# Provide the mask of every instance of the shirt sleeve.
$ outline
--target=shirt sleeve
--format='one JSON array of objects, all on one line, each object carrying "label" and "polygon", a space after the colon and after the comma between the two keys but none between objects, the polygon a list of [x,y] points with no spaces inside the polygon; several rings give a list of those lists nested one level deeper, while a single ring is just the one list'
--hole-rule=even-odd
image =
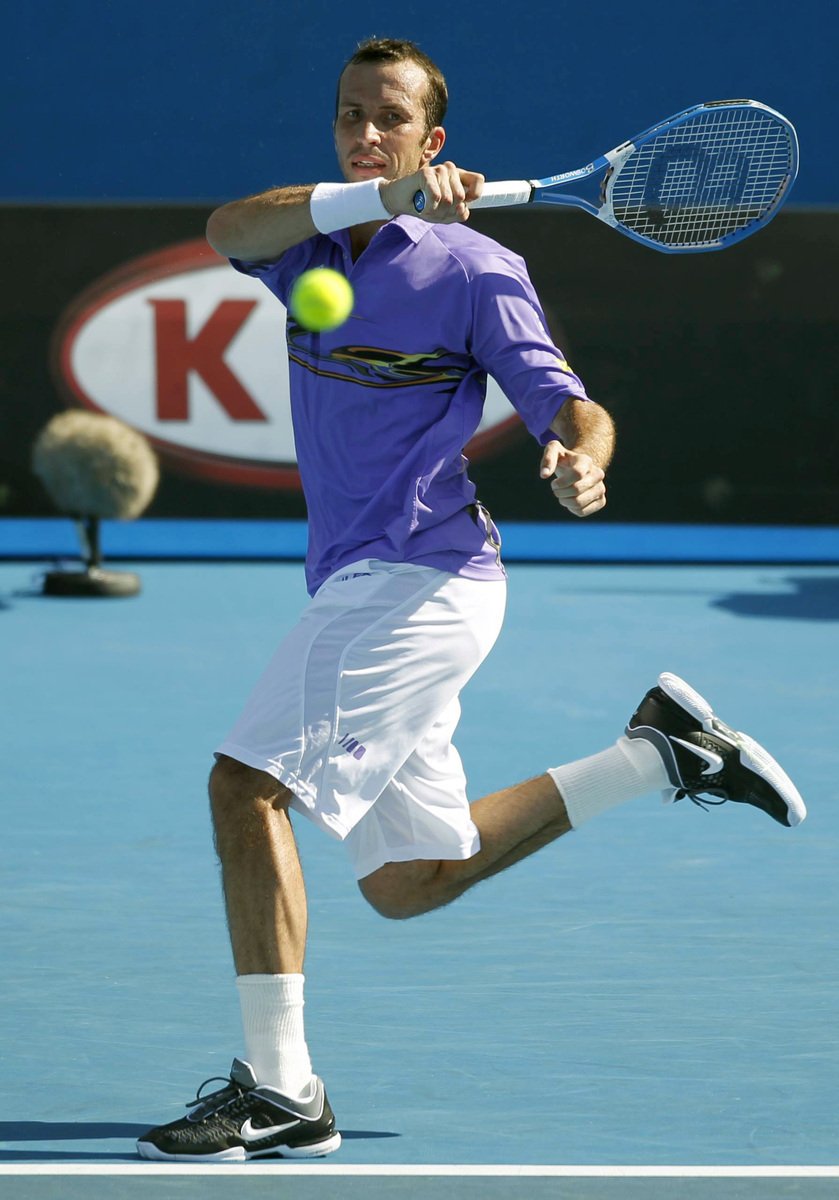
[{"label": "shirt sleeve", "polygon": [[549,426],[568,396],[588,400],[584,385],[568,364],[548,333],[544,313],[522,260],[512,254],[509,259],[494,258],[471,278],[472,316],[472,354],[481,367],[493,376],[534,437],[543,445],[555,437]]},{"label": "shirt sleeve", "polygon": [[273,262],[250,262],[233,258],[229,260],[232,266],[239,272],[261,280],[287,307],[288,295],[296,278],[310,266],[317,257],[320,234],[290,248]]}]

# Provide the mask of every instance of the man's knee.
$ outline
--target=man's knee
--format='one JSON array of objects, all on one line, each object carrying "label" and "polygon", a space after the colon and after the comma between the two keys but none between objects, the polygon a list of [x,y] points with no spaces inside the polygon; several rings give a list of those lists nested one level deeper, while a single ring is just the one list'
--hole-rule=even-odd
[{"label": "man's knee", "polygon": [[431,899],[431,885],[440,868],[437,862],[418,861],[403,863],[388,863],[357,882],[363,896],[379,915],[391,920],[404,920],[421,914],[437,906]]},{"label": "man's knee", "polygon": [[210,773],[209,790],[212,812],[215,820],[222,818],[227,812],[241,813],[244,808],[265,805],[275,808],[287,808],[292,796],[286,788],[271,776],[225,755],[219,755]]}]

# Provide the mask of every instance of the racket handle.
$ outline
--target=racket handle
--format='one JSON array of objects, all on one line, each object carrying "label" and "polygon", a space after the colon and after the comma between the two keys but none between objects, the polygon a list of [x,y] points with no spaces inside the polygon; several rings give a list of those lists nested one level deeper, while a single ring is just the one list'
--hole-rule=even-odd
[{"label": "racket handle", "polygon": [[528,180],[517,180],[490,183],[485,183],[480,198],[469,203],[469,209],[522,205],[530,202],[534,189]]},{"label": "racket handle", "polygon": [[[481,197],[469,204],[469,209],[522,205],[530,202],[534,190],[532,184],[526,180],[506,181],[484,184]],[[425,192],[421,188],[413,195],[413,207],[418,214],[423,212],[427,202]]]}]

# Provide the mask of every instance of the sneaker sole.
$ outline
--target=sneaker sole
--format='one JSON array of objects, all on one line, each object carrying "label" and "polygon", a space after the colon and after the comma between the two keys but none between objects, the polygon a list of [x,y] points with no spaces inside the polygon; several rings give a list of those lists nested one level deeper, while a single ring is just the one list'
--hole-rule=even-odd
[{"label": "sneaker sole", "polygon": [[139,1157],[154,1161],[211,1162],[243,1162],[260,1158],[278,1156],[285,1159],[306,1159],[324,1156],[338,1150],[342,1142],[341,1134],[337,1132],[328,1138],[316,1143],[294,1147],[285,1146],[250,1153],[245,1147],[234,1147],[211,1154],[172,1154],[162,1151],[151,1142],[138,1141],[136,1146]]},{"label": "sneaker sole", "polygon": [[772,756],[758,743],[746,734],[733,730],[716,716],[710,704],[683,680],[673,674],[665,672],[659,676],[659,685],[666,694],[699,722],[705,731],[715,735],[721,731],[714,728],[714,720],[738,749],[741,764],[768,782],[776,791],[786,805],[789,827],[795,827],[806,818],[806,807],[800,794],[792,781]]},{"label": "sneaker sole", "polygon": [[[283,1158],[296,1159],[304,1159],[326,1155],[339,1149],[342,1143],[341,1133],[336,1132],[329,1138],[315,1144],[293,1147],[283,1147],[279,1152]],[[259,1157],[257,1154],[249,1157]]]}]

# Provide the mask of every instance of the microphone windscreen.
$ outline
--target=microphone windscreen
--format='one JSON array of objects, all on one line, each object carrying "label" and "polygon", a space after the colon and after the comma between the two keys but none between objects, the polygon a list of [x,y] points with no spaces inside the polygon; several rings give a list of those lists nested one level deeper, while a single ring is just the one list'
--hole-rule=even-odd
[{"label": "microphone windscreen", "polygon": [[145,436],[113,417],[79,410],[69,410],[52,418],[37,437],[33,448],[32,467],[59,511],[73,516],[128,520],[138,517],[152,500],[159,482],[159,468],[156,456]]}]

